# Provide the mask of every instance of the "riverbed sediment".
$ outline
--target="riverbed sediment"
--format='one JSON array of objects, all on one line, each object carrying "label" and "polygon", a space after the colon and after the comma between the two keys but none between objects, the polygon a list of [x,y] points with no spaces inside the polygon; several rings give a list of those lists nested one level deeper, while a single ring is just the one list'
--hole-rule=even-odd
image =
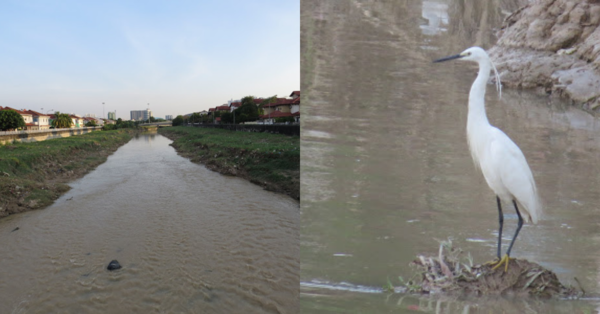
[{"label": "riverbed sediment", "polygon": [[13,214],[35,209],[44,208],[70,189],[66,183],[82,177],[102,163],[118,148],[129,141],[134,135],[136,131],[129,129],[119,129],[121,130],[95,132],[82,135],[31,143],[17,143],[0,146],[0,218]]},{"label": "riverbed sediment", "polygon": [[176,149],[178,153],[194,162],[203,164],[209,169],[225,175],[231,175],[243,178],[262,187],[267,190],[287,195],[297,200],[300,198],[300,158],[299,137],[278,134],[243,132],[208,128],[192,127],[173,127],[159,129],[159,133],[173,140],[172,146]]},{"label": "riverbed sediment", "polygon": [[596,111],[600,110],[600,38],[600,3],[596,1],[554,0],[541,0],[529,3],[506,18],[504,24],[498,34],[499,38],[496,46],[490,49],[490,55],[496,64],[502,81],[505,86],[536,90],[539,93],[568,99],[577,107]]}]

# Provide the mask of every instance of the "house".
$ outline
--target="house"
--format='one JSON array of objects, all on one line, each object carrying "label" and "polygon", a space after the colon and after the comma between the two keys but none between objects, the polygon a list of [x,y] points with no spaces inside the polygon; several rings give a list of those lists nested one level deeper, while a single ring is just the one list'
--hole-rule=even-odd
[{"label": "house", "polygon": [[224,112],[230,112],[230,108],[229,106],[225,104],[226,105],[218,106],[215,108],[215,111]]},{"label": "house", "polygon": [[70,116],[73,122],[72,128],[79,128],[84,126],[84,119],[76,115],[72,114],[68,116]]},{"label": "house", "polygon": [[97,126],[101,126],[104,125],[104,121],[103,119],[99,119],[94,117],[84,117],[82,126],[84,126],[88,123],[92,121],[94,121]]},{"label": "house", "polygon": [[291,106],[293,99],[281,98],[277,98],[274,103],[265,104],[263,107],[264,114],[266,115],[275,111],[287,112],[291,112]]},{"label": "house", "polygon": [[33,124],[37,125],[37,129],[42,130],[46,130],[50,128],[50,116],[46,114],[41,113],[31,110],[24,111],[32,115],[33,119]]},{"label": "house", "polygon": [[295,119],[295,122],[298,123],[300,118],[300,91],[293,91],[290,95],[292,98],[291,106],[290,111],[293,115]]},{"label": "house", "polygon": [[241,102],[233,102],[229,105],[230,109],[230,112],[232,112],[240,107],[241,107]]},{"label": "house", "polygon": [[4,107],[3,110],[13,110],[20,114],[25,122],[25,126],[24,130],[39,130],[39,127],[34,123],[33,119],[33,115],[25,110],[26,109],[20,110],[19,110],[9,107]]}]

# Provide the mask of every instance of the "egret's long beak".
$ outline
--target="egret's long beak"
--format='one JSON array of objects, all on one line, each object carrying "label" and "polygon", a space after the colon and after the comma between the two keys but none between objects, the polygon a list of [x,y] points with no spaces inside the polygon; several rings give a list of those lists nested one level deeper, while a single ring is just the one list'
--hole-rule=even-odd
[{"label": "egret's long beak", "polygon": [[443,62],[446,61],[460,58],[464,57],[460,54],[455,55],[451,56],[450,56],[438,59],[433,61],[435,63]]}]

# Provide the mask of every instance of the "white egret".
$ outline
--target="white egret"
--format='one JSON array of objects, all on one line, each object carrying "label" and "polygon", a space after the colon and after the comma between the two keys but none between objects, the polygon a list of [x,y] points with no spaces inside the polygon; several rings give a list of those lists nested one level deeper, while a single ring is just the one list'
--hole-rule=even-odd
[{"label": "white egret", "polygon": [[[476,62],[479,66],[479,72],[470,90],[468,104],[467,136],[470,152],[476,166],[481,170],[488,185],[495,193],[499,216],[499,223],[497,261],[493,262],[494,270],[504,264],[507,272],[510,252],[523,224],[523,220],[536,224],[541,215],[541,206],[533,176],[526,160],[521,150],[504,132],[490,124],[486,115],[484,99],[488,80],[492,69],[495,71],[497,88],[500,93],[501,86],[497,72],[487,53],[480,47],[472,47],[459,54],[439,59],[433,62],[441,62],[455,59]],[[501,257],[501,249],[503,218],[501,200],[514,205],[518,218],[518,226],[505,255]]]}]

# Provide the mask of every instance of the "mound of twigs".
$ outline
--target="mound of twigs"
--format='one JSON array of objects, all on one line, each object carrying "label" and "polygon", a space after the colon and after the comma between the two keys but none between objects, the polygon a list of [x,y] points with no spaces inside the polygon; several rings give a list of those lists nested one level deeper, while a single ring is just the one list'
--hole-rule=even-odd
[{"label": "mound of twigs", "polygon": [[452,247],[452,240],[440,242],[439,254],[435,257],[428,257],[420,255],[410,264],[416,267],[421,278],[403,283],[408,291],[416,293],[433,294],[471,295],[535,296],[546,298],[576,298],[582,296],[584,292],[571,286],[567,287],[560,283],[555,273],[535,263],[522,259],[511,259],[507,270],[505,271],[504,265],[494,271],[489,264],[474,265],[470,254],[461,262],[459,258],[463,250]]}]

